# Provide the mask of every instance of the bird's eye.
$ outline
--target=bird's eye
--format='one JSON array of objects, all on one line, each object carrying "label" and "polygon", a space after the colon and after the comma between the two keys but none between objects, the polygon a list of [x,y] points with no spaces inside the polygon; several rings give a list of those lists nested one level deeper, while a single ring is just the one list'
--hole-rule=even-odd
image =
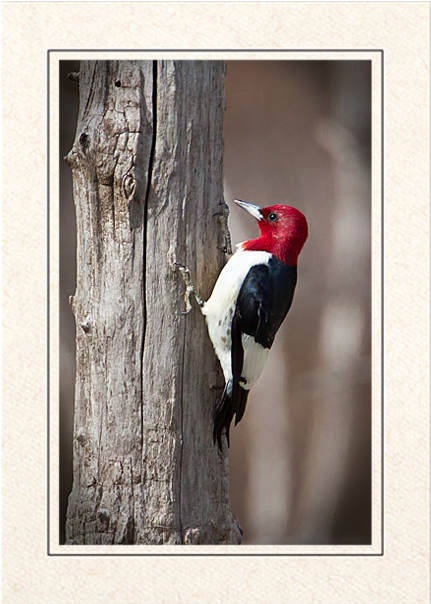
[{"label": "bird's eye", "polygon": [[268,216],[268,220],[272,222],[276,222],[278,220],[278,216],[277,213],[273,212],[271,212]]}]

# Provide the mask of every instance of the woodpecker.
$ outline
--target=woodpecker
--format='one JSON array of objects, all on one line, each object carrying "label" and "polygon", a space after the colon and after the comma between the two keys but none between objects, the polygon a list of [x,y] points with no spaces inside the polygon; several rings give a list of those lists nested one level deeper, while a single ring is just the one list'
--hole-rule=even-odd
[{"label": "woodpecker", "polygon": [[187,295],[193,292],[206,319],[209,335],[222,368],[225,380],[224,392],[215,412],[213,434],[214,443],[222,450],[222,434],[226,435],[228,447],[230,426],[235,415],[235,427],[244,415],[249,392],[263,370],[276,334],[291,306],[297,280],[297,260],[309,233],[305,216],[297,209],[284,205],[275,205],[263,208],[248,202],[234,199],[235,203],[252,215],[258,222],[260,237],[239,244],[235,253],[221,271],[210,297],[205,303],[200,299],[189,279],[188,269],[180,268],[187,285]]}]

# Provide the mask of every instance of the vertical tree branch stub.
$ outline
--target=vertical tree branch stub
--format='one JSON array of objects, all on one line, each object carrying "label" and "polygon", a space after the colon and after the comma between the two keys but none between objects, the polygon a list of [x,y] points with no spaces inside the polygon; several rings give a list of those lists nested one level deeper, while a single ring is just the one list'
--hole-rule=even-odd
[{"label": "vertical tree branch stub", "polygon": [[[77,220],[77,289],[72,301],[76,319],[77,365],[75,405],[74,481],[67,514],[67,543],[239,543],[239,529],[230,512],[226,464],[213,445],[211,434],[212,411],[217,393],[209,388],[206,377],[220,371],[201,317],[192,313],[187,319],[187,330],[179,308],[179,283],[167,260],[170,254],[189,260],[203,258],[195,266],[199,282],[208,294],[224,261],[220,248],[223,236],[212,220],[223,195],[222,142],[224,64],[217,62],[83,62],[80,71],[80,108],[75,142],[67,160],[72,167]],[[197,213],[196,199],[202,200]]]}]

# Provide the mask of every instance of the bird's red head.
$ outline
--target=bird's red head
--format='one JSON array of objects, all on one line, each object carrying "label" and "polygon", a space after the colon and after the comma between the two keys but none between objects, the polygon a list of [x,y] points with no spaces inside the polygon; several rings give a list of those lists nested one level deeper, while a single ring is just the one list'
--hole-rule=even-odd
[{"label": "bird's red head", "polygon": [[248,202],[244,202],[239,200],[234,200],[238,205],[247,211],[257,219],[261,235],[258,239],[251,240],[242,244],[242,250],[267,251],[273,254],[284,263],[291,266],[297,266],[297,259],[308,236],[308,226],[305,216],[297,209],[289,206],[281,205],[275,205],[263,208],[257,206]]}]

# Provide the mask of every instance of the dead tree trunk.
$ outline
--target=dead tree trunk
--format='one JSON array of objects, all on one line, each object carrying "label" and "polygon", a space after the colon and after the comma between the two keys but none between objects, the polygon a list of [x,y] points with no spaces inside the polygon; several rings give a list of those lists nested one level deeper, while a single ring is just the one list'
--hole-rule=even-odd
[{"label": "dead tree trunk", "polygon": [[182,316],[184,285],[172,262],[187,263],[204,299],[208,297],[223,263],[223,228],[218,217],[223,199],[222,134],[224,107],[224,63],[215,61],[135,61],[83,61],[79,74],[80,106],[75,140],[67,160],[72,169],[77,225],[77,290],[70,302],[76,319],[76,369],[73,488],[68,500],[66,544],[197,544],[240,543],[239,528],[229,509],[226,453],[221,456],[212,441],[212,411],[224,382],[206,330],[204,318],[196,307],[190,315]]}]

